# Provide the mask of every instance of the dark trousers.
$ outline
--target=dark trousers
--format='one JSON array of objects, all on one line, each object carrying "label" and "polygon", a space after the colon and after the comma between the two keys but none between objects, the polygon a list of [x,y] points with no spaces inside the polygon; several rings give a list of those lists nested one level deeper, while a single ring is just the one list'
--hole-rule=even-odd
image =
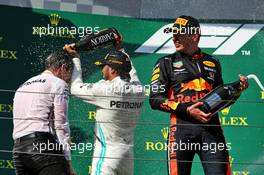
[{"label": "dark trousers", "polygon": [[[46,145],[46,150],[44,145],[49,143],[50,144],[54,143],[55,144],[57,143],[53,136],[49,133],[35,132],[37,133],[30,134],[19,139],[15,140],[13,151],[13,158],[16,170],[16,175],[52,175],[56,174],[57,175],[65,175],[69,174],[69,170],[67,162],[65,158],[61,149],[55,149],[57,148],[52,149],[48,148],[48,145]],[[42,145],[41,152],[40,149],[40,145]]]},{"label": "dark trousers", "polygon": [[[212,129],[212,127],[205,128],[201,127],[191,126],[193,127],[185,126],[180,126],[176,127],[176,125],[171,127],[170,134],[170,145],[174,145],[170,148],[169,155],[169,175],[190,175],[193,159],[196,153],[200,158],[204,171],[204,175],[230,175],[229,155],[224,136],[220,127],[216,127]],[[201,146],[199,149],[199,145]]]}]

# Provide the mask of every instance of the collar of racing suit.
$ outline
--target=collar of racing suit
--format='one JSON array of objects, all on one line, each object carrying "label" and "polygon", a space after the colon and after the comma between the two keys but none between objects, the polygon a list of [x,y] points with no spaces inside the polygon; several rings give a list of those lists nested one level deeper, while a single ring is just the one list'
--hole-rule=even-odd
[{"label": "collar of racing suit", "polygon": [[195,60],[201,59],[204,55],[200,48],[195,52],[194,52],[192,56],[190,57],[189,55],[185,53],[181,53],[182,55],[186,55],[186,56],[191,58]]},{"label": "collar of racing suit", "polygon": [[118,76],[116,77],[111,80],[106,80],[112,82],[113,81],[117,81],[122,80],[128,82],[129,82],[130,78],[131,77],[124,78],[120,78],[122,77]]},{"label": "collar of racing suit", "polygon": [[42,74],[49,74],[54,75],[51,71],[47,70],[46,69],[43,73],[42,71]]},{"label": "collar of racing suit", "polygon": [[104,80],[107,81],[111,82],[116,81],[121,79],[120,76],[117,76],[111,80]]}]

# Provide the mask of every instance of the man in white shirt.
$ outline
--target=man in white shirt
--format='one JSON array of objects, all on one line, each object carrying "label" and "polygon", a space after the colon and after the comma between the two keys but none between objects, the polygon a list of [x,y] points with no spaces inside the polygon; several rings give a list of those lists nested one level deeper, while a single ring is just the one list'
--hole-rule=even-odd
[{"label": "man in white shirt", "polygon": [[[134,171],[133,149],[134,143],[134,130],[140,114],[141,107],[143,106],[144,96],[144,89],[139,80],[128,55],[121,49],[112,51],[102,60],[98,60],[95,64],[102,68],[103,79],[95,83],[84,83],[82,79],[82,72],[80,58],[73,58],[74,66],[71,83],[71,94],[87,102],[97,106],[96,116],[95,139],[95,149],[93,154],[92,167],[92,175],[132,175]],[[76,53],[73,43],[70,45],[65,45],[64,49],[71,53]],[[120,42],[116,47],[120,49],[121,41]]]},{"label": "man in white shirt", "polygon": [[49,175],[53,174],[60,175],[73,175],[74,173],[71,163],[70,145],[70,132],[68,118],[68,92],[69,94],[68,83],[70,82],[73,66],[72,57],[67,53],[63,51],[57,51],[48,56],[46,60],[46,70],[40,74],[29,79],[18,88],[15,94],[13,108],[13,122],[14,126],[13,135],[14,142],[13,157],[17,175],[31,175],[29,174],[40,175],[44,174]]}]

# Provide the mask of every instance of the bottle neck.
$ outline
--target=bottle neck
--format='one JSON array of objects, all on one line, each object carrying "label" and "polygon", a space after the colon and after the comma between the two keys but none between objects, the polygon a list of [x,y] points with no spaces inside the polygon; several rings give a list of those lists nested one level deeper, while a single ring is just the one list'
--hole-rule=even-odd
[{"label": "bottle neck", "polygon": [[234,82],[229,84],[229,85],[238,90],[239,90],[240,84],[240,80],[238,80]]}]

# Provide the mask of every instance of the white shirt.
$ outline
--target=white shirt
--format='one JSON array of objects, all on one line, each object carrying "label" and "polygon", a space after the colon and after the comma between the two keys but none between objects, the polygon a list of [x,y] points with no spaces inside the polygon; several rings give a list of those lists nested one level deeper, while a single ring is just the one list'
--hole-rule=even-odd
[{"label": "white shirt", "polygon": [[[13,125],[14,123],[13,138],[14,140],[23,136],[36,132],[48,132],[52,133],[56,138],[57,136],[59,142],[64,145],[66,144],[65,148],[69,148],[70,134],[68,118],[68,96],[69,92],[67,83],[61,79],[55,76],[49,71],[46,71],[39,75],[33,77],[28,80],[17,89],[13,102]],[[64,151],[66,160],[70,160],[70,149],[65,149]]]},{"label": "white shirt", "polygon": [[124,81],[118,76],[112,80],[101,80],[96,83],[83,83],[82,76],[82,72],[80,60],[79,58],[73,58],[74,66],[71,83],[71,94],[85,101],[85,102],[93,104],[97,106],[96,117],[97,124],[95,130],[97,138],[103,138],[102,142],[109,143],[116,143],[112,145],[118,146],[118,144],[133,145],[133,141],[134,129],[139,118],[140,112],[143,105],[144,98],[145,94],[143,86],[140,83],[133,65],[130,74],[131,78],[130,81]]}]

